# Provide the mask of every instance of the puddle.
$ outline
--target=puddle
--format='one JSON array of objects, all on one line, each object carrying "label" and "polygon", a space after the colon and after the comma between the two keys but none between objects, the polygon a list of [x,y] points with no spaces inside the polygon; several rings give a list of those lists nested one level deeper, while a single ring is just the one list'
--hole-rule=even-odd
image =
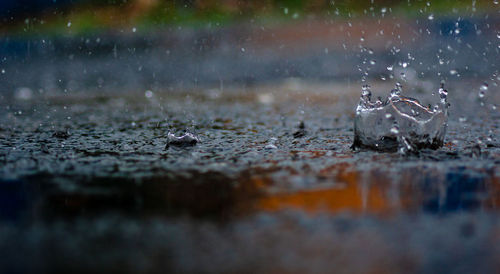
[{"label": "puddle", "polygon": [[[355,118],[352,108],[358,101],[358,90],[344,83],[328,84],[300,83],[309,93],[289,89],[288,85],[260,86],[250,90],[227,89],[216,96],[205,96],[203,92],[155,92],[150,98],[142,92],[125,95],[99,95],[98,99],[69,94],[62,97],[47,97],[42,105],[36,100],[15,100],[0,110],[0,228],[0,249],[17,250],[33,258],[29,266],[17,256],[0,258],[0,265],[33,272],[30,267],[66,270],[108,268],[134,272],[148,272],[148,267],[176,272],[241,272],[249,269],[253,272],[285,272],[290,267],[306,270],[317,262],[318,271],[331,268],[327,259],[315,262],[316,254],[344,253],[354,260],[369,243],[379,250],[380,257],[368,255],[360,259],[366,267],[352,272],[375,270],[387,272],[407,263],[414,266],[417,272],[441,272],[431,255],[437,240],[443,254],[468,255],[469,248],[494,252],[496,221],[500,204],[500,157],[498,112],[469,102],[467,90],[456,85],[450,88],[455,96],[450,96],[450,111],[461,109],[460,115],[450,115],[446,134],[439,149],[419,148],[418,154],[381,153],[370,150],[353,151],[350,147],[354,138],[353,125]],[[406,113],[421,109],[421,104],[406,97],[400,96],[389,105],[402,122]],[[168,132],[190,132],[202,141],[188,147],[165,147],[172,139]],[[495,265],[484,257],[463,266],[479,265],[487,270]],[[228,254],[236,254],[245,261],[228,264]],[[388,90],[387,83],[374,83],[374,90]],[[47,246],[52,246],[51,258],[39,251]],[[447,255],[443,264],[454,265],[455,257]],[[272,101],[262,102],[261,94],[273,94]],[[427,113],[444,119],[445,114],[426,109]],[[101,244],[103,238],[117,240],[112,244]],[[132,240],[140,234],[141,246]],[[498,101],[494,93],[489,93],[493,102]],[[101,255],[98,263],[93,255],[97,252]],[[284,250],[272,248],[276,242]],[[456,250],[467,242],[468,248]],[[298,259],[283,260],[285,255]],[[54,260],[66,255],[68,260]],[[428,146],[432,139],[423,138]],[[79,263],[65,264],[70,259]],[[403,240],[414,241],[405,245]],[[360,264],[351,262],[348,267]]]}]

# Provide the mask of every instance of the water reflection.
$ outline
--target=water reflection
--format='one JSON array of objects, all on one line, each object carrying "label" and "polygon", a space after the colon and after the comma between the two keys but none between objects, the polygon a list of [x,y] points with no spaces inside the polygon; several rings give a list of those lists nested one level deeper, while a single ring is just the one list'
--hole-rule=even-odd
[{"label": "water reflection", "polygon": [[319,176],[326,178],[335,183],[330,187],[317,189],[317,186],[312,186],[311,189],[303,189],[296,191],[284,191],[273,194],[265,195],[258,200],[258,208],[268,211],[274,211],[287,208],[298,208],[310,212],[327,211],[333,213],[345,210],[355,212],[366,212],[379,213],[391,211],[392,206],[386,194],[387,187],[386,185],[388,181],[382,177],[373,177],[372,182],[368,183],[364,180],[362,173],[353,170],[349,170],[349,165],[342,164],[321,170]]},{"label": "water reflection", "polygon": [[217,172],[170,174],[137,180],[129,178],[87,178],[60,177],[43,175],[30,176],[18,181],[0,183],[2,207],[0,218],[4,221],[30,221],[80,217],[92,217],[116,213],[133,217],[162,216],[183,216],[222,221],[263,212],[273,212],[290,209],[300,210],[313,214],[325,212],[331,213],[346,212],[361,214],[389,215],[400,214],[443,214],[460,211],[497,210],[499,202],[500,181],[491,170],[453,167],[444,172],[430,167],[409,168],[397,171],[361,170],[348,163],[340,163],[310,174],[276,168],[262,169],[249,169],[236,176],[225,175]]}]

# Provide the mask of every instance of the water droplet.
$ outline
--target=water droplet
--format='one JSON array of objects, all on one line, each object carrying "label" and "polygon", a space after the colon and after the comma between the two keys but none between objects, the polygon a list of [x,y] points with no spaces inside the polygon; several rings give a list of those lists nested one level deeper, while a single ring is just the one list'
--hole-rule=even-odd
[{"label": "water droplet", "polygon": [[273,149],[277,149],[277,146],[273,144],[269,144],[265,146],[265,149],[269,149],[269,150]]},{"label": "water droplet", "polygon": [[386,7],[382,7],[381,9],[381,13],[386,13],[387,12],[387,8]]},{"label": "water droplet", "polygon": [[405,69],[408,65],[408,63],[404,62],[402,64],[403,69],[404,67]]},{"label": "water droplet", "polygon": [[463,123],[467,121],[467,118],[463,116],[462,116],[460,117],[459,118],[459,122]]},{"label": "water droplet", "polygon": [[448,72],[452,75],[456,75],[458,73],[457,70],[453,69]]},{"label": "water droplet", "polygon": [[4,70],[6,69],[2,69],[1,72],[3,74],[5,74],[6,71]]},{"label": "water droplet", "polygon": [[391,65],[392,66],[388,66],[387,69],[389,71],[393,71],[393,66]]},{"label": "water droplet", "polygon": [[71,28],[72,23],[69,21],[67,24],[68,29],[70,26]]},{"label": "water droplet", "polygon": [[368,85],[363,85],[362,88],[362,95],[363,97],[367,97],[370,98],[372,93],[371,94],[370,86]]},{"label": "water droplet", "polygon": [[478,92],[478,97],[480,98],[484,98],[485,94],[485,92],[481,90]]},{"label": "water droplet", "polygon": [[33,95],[33,91],[30,88],[26,87],[21,87],[15,91],[14,98],[18,100],[28,100],[32,99]]},{"label": "water droplet", "polygon": [[370,64],[373,65],[377,64],[376,63],[376,61],[374,60],[370,60]]},{"label": "water droplet", "polygon": [[482,84],[480,88],[481,91],[487,91],[488,89],[488,85],[486,82]]},{"label": "water droplet", "polygon": [[390,95],[389,99],[390,97],[390,99],[397,98],[400,96],[400,91],[397,89],[392,89],[394,90],[391,90]]},{"label": "water droplet", "polygon": [[385,116],[385,118],[390,119],[392,116],[392,114],[388,113],[386,113]]},{"label": "water droplet", "polygon": [[390,131],[391,133],[395,134],[399,134],[399,128],[396,126],[395,126],[391,128]]},{"label": "water droplet", "polygon": [[132,32],[134,32],[135,33],[137,29],[134,27],[132,28]]},{"label": "water droplet", "polygon": [[289,11],[287,7],[284,8],[284,13],[285,15],[288,14]]},{"label": "water droplet", "polygon": [[166,148],[168,148],[171,146],[184,147],[197,145],[196,144],[201,141],[197,136],[193,134],[188,132],[181,136],[176,136],[170,132],[168,132],[167,137],[167,141]]},{"label": "water droplet", "polygon": [[245,48],[242,47],[241,50],[243,52],[245,52]]},{"label": "water droplet", "polygon": [[145,93],[145,97],[148,98],[152,98],[154,94],[153,93],[151,90],[146,90]]},{"label": "water droplet", "polygon": [[434,15],[432,14],[431,14],[428,16],[428,20],[433,20],[434,19]]}]

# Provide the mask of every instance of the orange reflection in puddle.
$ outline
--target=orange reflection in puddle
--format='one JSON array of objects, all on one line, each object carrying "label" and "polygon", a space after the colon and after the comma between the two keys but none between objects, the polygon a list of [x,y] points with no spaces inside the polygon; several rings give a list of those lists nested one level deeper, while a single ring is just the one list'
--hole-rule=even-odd
[{"label": "orange reflection in puddle", "polygon": [[489,197],[483,202],[483,206],[488,209],[498,210],[500,206],[500,177],[492,177],[488,183],[489,189]]},{"label": "orange reflection in puddle", "polygon": [[377,182],[372,182],[369,184],[362,184],[360,172],[354,170],[350,164],[346,163],[342,163],[319,171],[320,176],[333,183],[333,187],[317,189],[309,189],[290,192],[286,191],[279,191],[275,193],[269,193],[260,198],[257,203],[257,208],[266,211],[276,211],[288,208],[301,209],[309,213],[324,212],[331,212],[348,211],[360,213],[364,212],[373,213],[389,213],[393,207],[385,194],[387,184],[383,177],[378,177]]}]

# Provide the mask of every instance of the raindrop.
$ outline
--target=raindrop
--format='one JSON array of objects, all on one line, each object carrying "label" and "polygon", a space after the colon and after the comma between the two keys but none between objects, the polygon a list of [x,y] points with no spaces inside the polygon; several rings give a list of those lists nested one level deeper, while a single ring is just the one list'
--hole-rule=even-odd
[{"label": "raindrop", "polygon": [[388,66],[387,69],[389,71],[393,71],[393,66],[391,65],[392,66]]},{"label": "raindrop", "polygon": [[402,64],[403,69],[404,67],[405,69],[408,65],[408,63],[404,62]]},{"label": "raindrop", "polygon": [[376,63],[376,61],[374,60],[370,60],[370,64],[373,65],[377,64]]},{"label": "raindrop", "polygon": [[449,73],[452,75],[456,75],[458,73],[457,70],[453,69],[452,70],[451,69]]},{"label": "raindrop", "polygon": [[277,149],[277,146],[273,144],[269,144],[265,146],[265,149],[271,149],[269,150],[273,149]]},{"label": "raindrop", "polygon": [[431,14],[428,16],[428,20],[433,20],[434,19],[434,15],[432,14]]},{"label": "raindrop", "polygon": [[462,116],[460,117],[459,118],[459,122],[463,123],[467,121],[467,118],[463,116]]},{"label": "raindrop", "polygon": [[188,132],[181,136],[176,136],[170,132],[168,132],[167,136],[167,140],[166,149],[170,147],[171,146],[184,147],[197,145],[196,144],[201,141],[197,136],[193,134]]},{"label": "raindrop", "polygon": [[442,82],[441,85],[438,92],[439,92],[440,97],[441,101],[441,103],[447,107],[447,98],[448,92],[445,88],[444,90],[444,85]]},{"label": "raindrop", "polygon": [[265,149],[269,149],[269,150],[273,149],[277,149],[278,148],[275,144],[277,140],[277,138],[273,137],[271,138],[270,138],[268,143],[265,147]]},{"label": "raindrop", "polygon": [[391,128],[390,131],[391,133],[395,134],[399,134],[399,128],[396,126],[395,126]]},{"label": "raindrop", "polygon": [[401,83],[399,82],[398,81],[395,85],[395,89],[391,90],[390,97],[399,97],[401,95],[402,87]]},{"label": "raindrop", "polygon": [[70,20],[67,24],[68,29],[70,27],[71,27],[72,24]]},{"label": "raindrop", "polygon": [[480,98],[484,98],[485,94],[486,93],[482,90],[481,89],[478,93],[478,97]]},{"label": "raindrop", "polygon": [[5,74],[6,71],[4,70],[6,69],[2,69],[1,72],[3,74]]},{"label": "raindrop", "polygon": [[387,8],[386,7],[382,7],[384,8],[381,8],[381,13],[386,13],[387,12]]},{"label": "raindrop", "polygon": [[245,48],[242,47],[241,50],[243,52],[245,52]]},{"label": "raindrop", "polygon": [[362,97],[367,99],[370,100],[371,96],[372,92],[371,94],[370,86],[368,85],[363,85],[362,88]]},{"label": "raindrop", "polygon": [[150,90],[146,90],[145,93],[145,97],[148,98],[152,98],[153,96],[153,92]]},{"label": "raindrop", "polygon": [[486,82],[482,84],[480,88],[481,91],[487,91],[488,89],[488,85]]},{"label": "raindrop", "polygon": [[31,89],[26,87],[22,87],[18,89],[17,89],[14,95],[15,99],[22,100],[28,100],[32,99],[33,95],[33,93]]},{"label": "raindrop", "polygon": [[135,33],[137,29],[134,27],[132,28],[132,32],[134,32]]}]

